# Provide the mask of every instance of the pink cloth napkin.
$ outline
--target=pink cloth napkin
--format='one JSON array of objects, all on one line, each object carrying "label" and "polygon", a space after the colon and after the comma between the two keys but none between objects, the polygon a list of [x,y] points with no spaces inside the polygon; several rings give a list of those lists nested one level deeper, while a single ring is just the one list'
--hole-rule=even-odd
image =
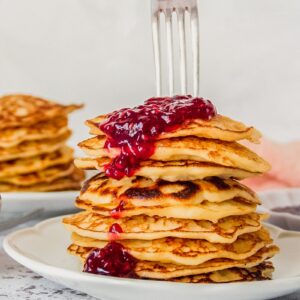
[{"label": "pink cloth napkin", "polygon": [[243,142],[243,144],[261,156],[265,159],[271,164],[272,168],[268,173],[261,176],[256,177],[247,179],[242,182],[247,185],[256,191],[271,189],[293,187],[300,187],[300,142],[296,141],[282,144],[274,142],[263,137],[261,144],[251,144],[247,142]]}]

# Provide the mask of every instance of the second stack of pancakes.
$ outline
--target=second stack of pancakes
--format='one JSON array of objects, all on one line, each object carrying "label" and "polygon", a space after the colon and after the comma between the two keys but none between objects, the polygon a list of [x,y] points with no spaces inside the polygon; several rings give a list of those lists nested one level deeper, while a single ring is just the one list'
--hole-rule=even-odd
[{"label": "second stack of pancakes", "polygon": [[196,120],[182,125],[174,131],[162,134],[155,142],[155,150],[149,159],[142,161],[132,176],[126,176],[119,180],[107,177],[104,172],[107,165],[119,153],[116,148],[108,150],[105,145],[107,138],[98,126],[108,117],[101,116],[86,122],[93,137],[80,143],[80,147],[89,157],[75,160],[77,167],[84,169],[96,169],[100,172],[85,183],[75,205],[85,211],[64,219],[64,224],[72,233],[72,244],[69,248],[70,253],[79,256],[84,264],[93,250],[106,247],[112,240],[122,245],[137,261],[134,267],[134,273],[141,278],[168,280],[183,282],[206,283],[214,283],[271,279],[274,268],[271,262],[266,261],[278,252],[278,247],[273,244],[269,234],[262,224],[266,216],[255,211],[260,202],[255,193],[238,181],[245,178],[261,174],[269,170],[269,164],[238,142],[244,139],[258,143],[260,136],[259,131],[218,114],[210,121]]},{"label": "second stack of pancakes", "polygon": [[16,94],[4,96],[0,98],[0,192],[40,192],[64,190],[79,190],[84,176],[83,171],[76,168],[73,163],[73,149],[67,146],[66,144],[71,135],[71,131],[68,126],[68,114],[77,109],[81,108],[81,105],[62,105],[51,101],[28,95]]}]

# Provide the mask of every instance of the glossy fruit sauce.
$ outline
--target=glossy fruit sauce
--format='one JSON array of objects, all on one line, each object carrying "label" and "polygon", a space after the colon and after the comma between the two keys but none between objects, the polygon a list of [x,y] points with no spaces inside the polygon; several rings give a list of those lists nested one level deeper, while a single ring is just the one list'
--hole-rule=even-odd
[{"label": "glossy fruit sauce", "polygon": [[122,210],[123,211],[126,204],[125,201],[121,200],[117,207],[116,207],[110,211],[110,216],[115,219],[117,219],[121,218],[122,214]]},{"label": "glossy fruit sauce", "polygon": [[105,166],[105,172],[107,176],[117,179],[120,179],[125,176],[133,176],[136,169],[138,169],[141,161],[149,159],[155,151],[154,141],[163,133],[171,132],[179,128],[182,124],[195,119],[210,120],[217,114],[216,109],[210,101],[202,98],[195,98],[188,95],[186,96],[179,96],[159,98],[150,98],[142,105],[132,108],[127,108],[116,111],[108,115],[108,118],[103,122],[99,124],[99,128],[108,136],[104,147],[108,149],[113,148],[119,148],[121,153]]},{"label": "glossy fruit sauce", "polygon": [[127,250],[119,243],[113,241],[108,243],[105,247],[100,249],[98,247],[91,252],[86,260],[83,271],[89,273],[114,276],[118,277],[135,278],[138,276],[134,272],[137,260],[129,254]]},{"label": "glossy fruit sauce", "polygon": [[121,233],[123,233],[123,230],[121,226],[117,223],[114,223],[110,226],[109,230],[108,235],[109,240],[113,241],[114,240],[118,240],[119,238]]}]

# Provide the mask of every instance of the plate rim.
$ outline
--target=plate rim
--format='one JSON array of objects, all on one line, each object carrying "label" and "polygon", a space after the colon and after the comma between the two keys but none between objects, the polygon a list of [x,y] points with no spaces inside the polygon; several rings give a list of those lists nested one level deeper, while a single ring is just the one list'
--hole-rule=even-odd
[{"label": "plate rim", "polygon": [[30,212],[35,208],[39,208],[43,209],[43,213],[44,217],[48,216],[49,217],[48,213],[54,213],[57,215],[66,214],[67,212],[76,211],[76,207],[74,206],[74,202],[78,194],[78,190],[71,190],[69,191],[62,191],[40,192],[28,192],[24,193],[22,192],[18,193],[14,192],[8,193],[1,193],[0,202],[0,217],[6,213],[10,214],[15,213],[26,213]]},{"label": "plate rim", "polygon": [[[138,279],[120,278],[109,276],[90,274],[67,269],[63,267],[59,267],[38,261],[25,255],[25,254],[18,250],[18,247],[14,243],[15,239],[27,232],[31,232],[38,233],[43,227],[48,226],[54,223],[61,222],[61,219],[68,215],[65,215],[56,217],[47,219],[31,227],[20,229],[10,234],[4,238],[3,247],[7,254],[16,261],[29,269],[33,270],[38,273],[36,270],[43,270],[42,274],[46,274],[52,277],[59,273],[61,277],[74,280],[80,280],[80,282],[100,283],[101,282],[105,284],[116,285],[129,285],[134,287],[137,283],[141,287],[152,287],[154,282],[156,287],[167,288],[178,286],[194,289],[195,288],[200,289],[207,289],[212,287],[221,289],[233,285],[237,286],[254,285],[261,286],[262,281],[213,284],[205,285],[198,285],[187,283],[178,283],[176,282]],[[283,278],[279,278],[262,282],[266,285],[272,285],[275,283],[280,283],[282,284],[293,281],[300,283],[300,272],[299,275]],[[281,234],[296,235],[300,238],[300,232],[284,230],[276,226],[270,224],[266,224],[267,227],[271,228],[278,233],[276,238],[278,238]]]},{"label": "plate rim", "polygon": [[69,190],[67,191],[59,191],[39,192],[34,192],[30,191],[26,192],[2,192],[1,195],[2,201],[8,201],[6,200],[13,201],[20,201],[24,196],[25,194],[25,198],[24,201],[26,201],[27,197],[32,196],[34,196],[32,200],[35,201],[37,200],[37,197],[52,195],[59,195],[66,194],[71,195],[79,192],[79,190]]}]

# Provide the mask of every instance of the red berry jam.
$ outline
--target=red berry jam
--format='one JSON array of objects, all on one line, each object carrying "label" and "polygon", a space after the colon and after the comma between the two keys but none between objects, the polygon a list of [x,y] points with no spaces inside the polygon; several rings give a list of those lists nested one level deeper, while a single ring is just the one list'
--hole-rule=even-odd
[{"label": "red berry jam", "polygon": [[137,277],[135,273],[135,268],[137,260],[129,254],[127,250],[119,243],[115,242],[110,242],[103,248],[96,248],[91,252],[86,260],[83,271],[89,273],[114,276],[118,277],[135,278]]},{"label": "red berry jam", "polygon": [[123,201],[120,201],[119,205],[115,208],[110,211],[110,214],[112,218],[117,219],[121,218],[122,214],[122,212],[124,209],[126,202],[122,200]]},{"label": "red berry jam", "polygon": [[120,148],[120,154],[105,166],[105,172],[107,176],[117,179],[120,179],[125,176],[132,176],[139,167],[141,161],[150,158],[155,150],[153,141],[165,132],[170,132],[175,130],[185,122],[195,119],[211,120],[217,114],[216,109],[210,101],[202,98],[196,98],[189,95],[185,96],[179,96],[160,98],[150,98],[142,105],[132,108],[127,108],[111,113],[105,121],[99,124],[99,128],[108,136],[105,146],[107,149],[114,148]]},{"label": "red berry jam", "polygon": [[108,234],[109,240],[115,240],[119,239],[120,235],[120,233],[123,233],[122,227],[117,223],[115,223],[111,225],[109,229],[109,233]]}]

